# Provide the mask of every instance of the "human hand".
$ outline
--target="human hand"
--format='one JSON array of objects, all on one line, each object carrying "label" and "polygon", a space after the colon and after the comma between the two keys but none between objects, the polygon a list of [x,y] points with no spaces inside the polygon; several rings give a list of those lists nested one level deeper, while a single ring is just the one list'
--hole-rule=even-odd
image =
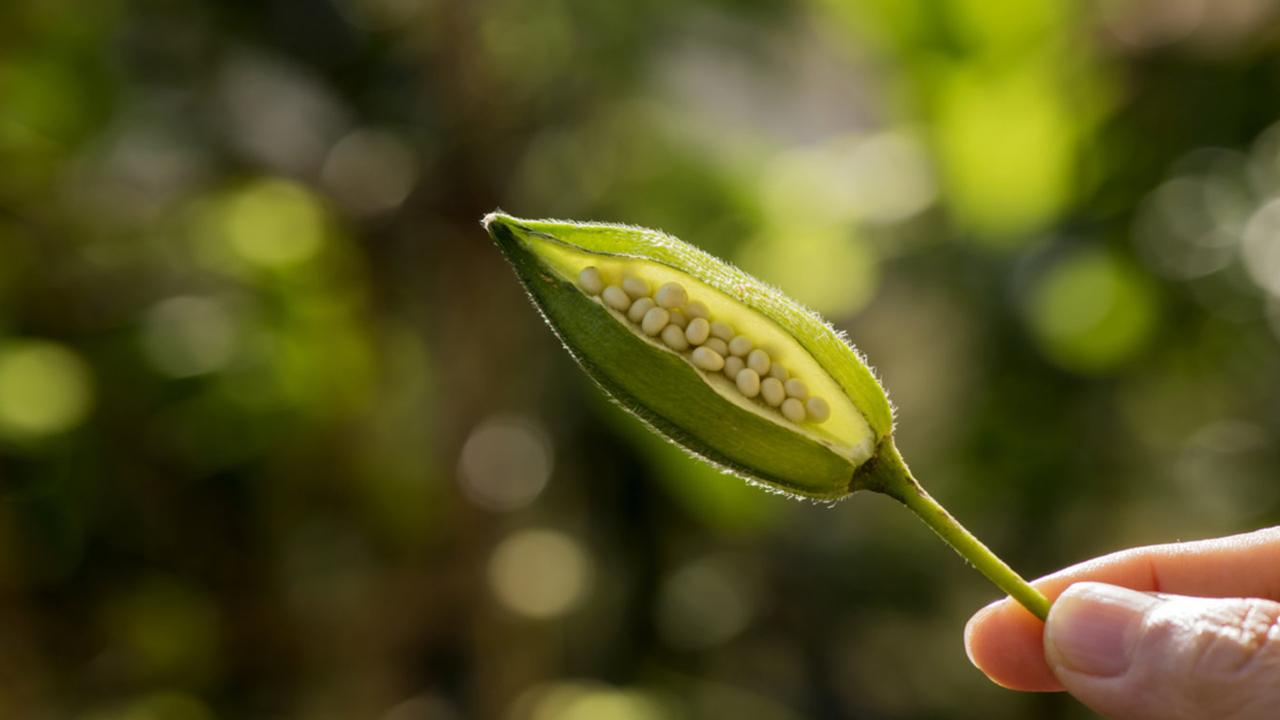
[{"label": "human hand", "polygon": [[990,605],[975,614],[965,629],[965,645],[971,661],[997,684],[1023,691],[1068,691],[1089,707],[1114,720],[1259,720],[1280,718],[1280,555],[1279,527],[1221,539],[1139,548],[1109,555],[1061,571],[1033,583],[1054,603],[1045,624],[1008,598]]}]

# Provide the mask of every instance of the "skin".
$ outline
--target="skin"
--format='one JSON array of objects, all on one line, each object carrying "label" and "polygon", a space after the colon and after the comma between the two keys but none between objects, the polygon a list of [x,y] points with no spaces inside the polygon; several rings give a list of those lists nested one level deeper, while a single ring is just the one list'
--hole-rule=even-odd
[{"label": "skin", "polygon": [[[971,661],[998,685],[1021,691],[1069,691],[1087,705],[1115,720],[1212,717],[1216,720],[1275,718],[1280,703],[1280,582],[1280,527],[1226,538],[1139,548],[1112,554],[1071,567],[1032,583],[1052,601],[1062,596],[1044,624],[1008,598],[985,607],[970,620],[965,631],[965,645]],[[1081,672],[1062,651],[1079,641],[1069,633],[1080,632],[1078,608],[1113,607],[1117,604],[1134,609],[1124,616],[1139,619],[1123,636],[1099,640],[1117,658],[1102,658],[1111,665],[1103,672]],[[1121,587],[1147,594],[1126,593]]]}]

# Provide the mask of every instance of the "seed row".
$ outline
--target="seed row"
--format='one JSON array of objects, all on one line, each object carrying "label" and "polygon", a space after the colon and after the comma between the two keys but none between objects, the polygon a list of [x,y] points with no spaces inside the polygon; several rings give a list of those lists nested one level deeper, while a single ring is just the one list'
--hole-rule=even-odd
[{"label": "seed row", "polygon": [[626,273],[618,284],[611,284],[596,267],[586,267],[578,274],[578,286],[589,295],[600,297],[604,304],[622,314],[645,335],[657,339],[674,351],[681,353],[689,352],[689,359],[694,366],[706,372],[723,372],[745,398],[760,400],[792,422],[824,422],[830,417],[830,407],[823,398],[810,395],[806,384],[801,379],[791,377],[786,368],[772,360],[767,351],[756,347],[751,339],[736,333],[731,324],[711,319],[704,303],[690,300],[686,289],[677,282],[668,282],[653,290],[648,281]]}]

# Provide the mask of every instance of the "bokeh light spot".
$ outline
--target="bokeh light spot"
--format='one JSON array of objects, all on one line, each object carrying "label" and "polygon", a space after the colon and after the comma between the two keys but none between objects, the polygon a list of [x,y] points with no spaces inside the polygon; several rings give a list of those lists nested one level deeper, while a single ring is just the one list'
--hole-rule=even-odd
[{"label": "bokeh light spot", "polygon": [[223,368],[234,352],[236,328],[235,320],[222,302],[211,298],[183,296],[162,301],[149,310],[145,319],[142,338],[143,347],[152,365],[165,374],[175,377],[187,377],[210,373]]},{"label": "bokeh light spot", "polygon": [[558,682],[534,687],[526,692],[513,704],[507,720],[663,720],[672,716],[652,694],[637,690],[618,688],[592,682]]},{"label": "bokeh light spot", "polygon": [[850,315],[862,309],[873,297],[880,281],[880,259],[877,250],[868,242],[855,236],[850,226],[834,225],[818,226],[786,224],[771,228],[754,240],[740,252],[738,259],[743,268],[770,283],[787,289],[789,295],[822,313],[837,316]]},{"label": "bokeh light spot", "polygon": [[1244,231],[1242,255],[1246,269],[1257,284],[1273,296],[1280,297],[1280,197],[1259,208],[1250,219]]},{"label": "bokeh light spot", "polygon": [[227,202],[223,229],[233,250],[245,261],[264,268],[284,268],[300,264],[315,255],[321,247],[325,230],[324,210],[316,197],[300,185],[281,179],[269,179],[259,181],[233,195]]},{"label": "bokeh light spot", "polygon": [[88,366],[72,351],[59,344],[46,341],[29,340],[6,344],[0,348],[0,434],[21,439],[32,439],[55,434],[71,429],[80,423],[88,413],[92,402],[91,376]]},{"label": "bokeh light spot", "polygon": [[1085,251],[1061,260],[1047,271],[1034,290],[1029,310],[1032,329],[1049,357],[1067,369],[1085,373],[1102,372],[1117,366],[1134,356],[1146,344],[1154,329],[1157,312],[1154,290],[1148,280],[1128,263],[1101,251]]},{"label": "bokeh light spot", "polygon": [[769,163],[762,174],[760,183],[761,199],[765,209],[778,222],[801,222],[808,225],[845,223],[863,220],[881,223],[901,221],[925,209],[937,196],[930,160],[920,142],[910,132],[890,130],[868,136],[857,135],[839,136],[814,146],[795,149],[780,154]]},{"label": "bokeh light spot", "polygon": [[1150,195],[1140,208],[1134,230],[1136,242],[1147,264],[1163,276],[1178,279],[1202,277],[1223,269],[1235,258],[1239,235],[1230,227],[1215,223],[1206,207],[1207,195],[1205,183],[1193,177],[1183,176],[1165,182]]},{"label": "bokeh light spot", "polygon": [[489,581],[496,596],[504,606],[516,613],[534,619],[551,619],[562,615],[573,609],[582,599],[589,587],[591,570],[588,556],[580,544],[565,533],[547,529],[532,529],[512,534],[495,549],[488,566]]},{"label": "bokeh light spot", "polygon": [[417,178],[417,170],[412,149],[394,134],[380,130],[362,129],[346,135],[329,151],[323,166],[321,178],[324,186],[346,207],[356,214],[371,215],[390,211],[400,206],[408,196]]},{"label": "bokeh light spot", "polygon": [[543,428],[533,420],[514,416],[497,416],[484,421],[470,435],[464,443],[459,462],[459,477],[463,491],[470,500],[484,508],[500,511],[509,511],[525,506],[534,501],[546,486],[552,471],[554,460],[552,446]]},{"label": "bokeh light spot", "polygon": [[714,647],[731,639],[744,629],[753,614],[755,601],[749,588],[745,587],[740,576],[724,563],[711,559],[700,559],[681,567],[667,579],[662,588],[657,609],[657,624],[664,640],[670,646],[681,649],[705,649]]},{"label": "bokeh light spot", "polygon": [[221,107],[220,124],[228,140],[244,158],[255,164],[289,176],[311,176],[319,167],[327,150],[341,134],[348,122],[349,111],[321,78],[310,69],[279,56],[261,53],[236,51],[219,55],[225,58],[217,78],[216,97]]},{"label": "bokeh light spot", "polygon": [[922,211],[935,201],[937,190],[932,168],[926,150],[912,134],[900,131],[886,131],[869,137],[853,146],[848,158],[851,172],[853,194],[858,198],[856,205],[865,219],[886,224],[904,220]]},{"label": "bokeh light spot", "polygon": [[1003,64],[990,67],[958,67],[945,77],[947,81],[939,95],[938,152],[948,198],[957,217],[978,233],[977,239],[990,244],[1006,246],[1020,242],[1053,218],[1066,202],[1074,173],[1074,112],[1066,111],[1058,94],[1059,83],[1043,68],[1030,63],[1015,72]]},{"label": "bokeh light spot", "polygon": [[644,695],[630,691],[609,689],[589,691],[578,696],[557,716],[557,720],[660,720],[665,717],[656,703]]}]

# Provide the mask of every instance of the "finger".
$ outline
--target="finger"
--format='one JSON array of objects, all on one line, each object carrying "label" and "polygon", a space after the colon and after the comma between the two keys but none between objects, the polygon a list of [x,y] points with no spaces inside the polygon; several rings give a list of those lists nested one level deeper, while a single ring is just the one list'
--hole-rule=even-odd
[{"label": "finger", "polygon": [[1280,698],[1280,603],[1256,598],[1213,599],[1144,593],[1104,584],[1084,582],[1068,587],[1051,609],[1045,631],[1046,656],[1053,671],[1069,692],[1093,709],[1114,720],[1138,720],[1208,718],[1219,720],[1270,720],[1275,718]]},{"label": "finger", "polygon": [[988,605],[972,617],[966,626],[964,636],[965,648],[971,662],[997,684],[1010,689],[1033,692],[1061,691],[1063,687],[1054,675],[1045,660],[1042,639],[1045,624],[1021,606],[1006,599]]},{"label": "finger", "polygon": [[[1196,542],[1145,547],[1112,554],[1068,568],[1033,583],[1052,601],[1073,583],[1089,580],[1145,591],[1212,597],[1256,597],[1280,600],[1280,527],[1252,533]],[[1020,606],[1006,599],[985,607],[971,619],[965,630],[966,649],[972,662],[995,682],[1009,688],[1030,691],[1055,691],[1063,688],[1044,660],[1042,623]]]}]

